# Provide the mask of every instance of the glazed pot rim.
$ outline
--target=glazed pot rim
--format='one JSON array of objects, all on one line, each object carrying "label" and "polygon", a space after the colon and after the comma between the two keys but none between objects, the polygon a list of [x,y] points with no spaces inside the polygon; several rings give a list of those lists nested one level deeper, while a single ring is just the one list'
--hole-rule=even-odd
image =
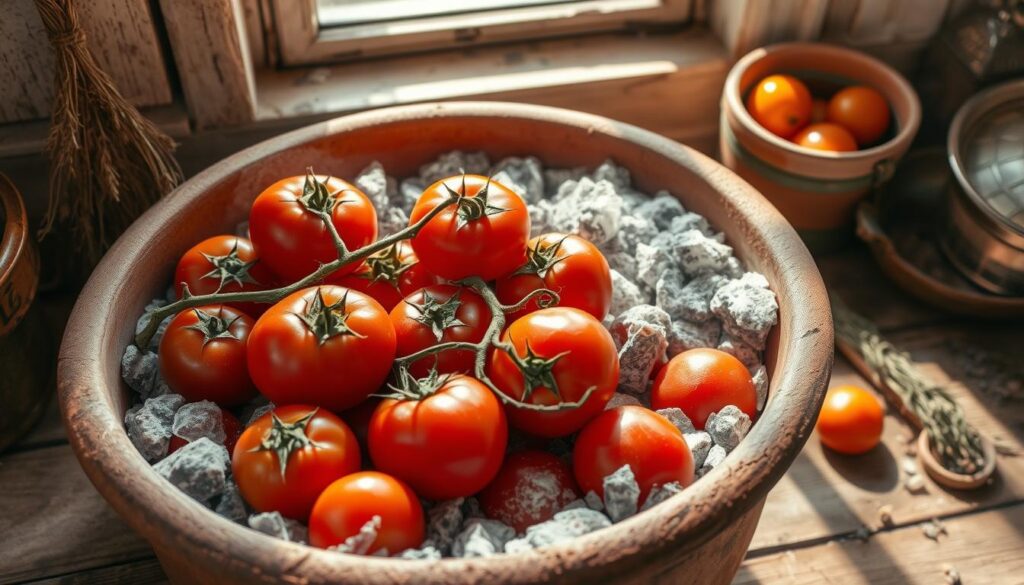
[{"label": "glazed pot rim", "polygon": [[[89,477],[129,524],[161,549],[184,547],[192,555],[266,579],[285,574],[341,575],[371,583],[396,583],[418,578],[441,582],[470,582],[488,576],[525,581],[540,574],[561,575],[629,559],[637,569],[651,559],[667,559],[679,551],[695,547],[725,528],[729,521],[760,502],[793,461],[811,431],[831,369],[833,328],[825,289],[810,254],[791,226],[759,193],[728,170],[691,149],[648,131],[600,117],[557,108],[497,102],[451,102],[402,106],[359,113],[315,124],[271,139],[233,155],[191,179],[145,213],[126,231],[98,266],[96,274],[114,271],[139,253],[133,250],[132,242],[149,242],[209,187],[259,162],[265,154],[299,146],[335,133],[434,118],[506,118],[569,126],[623,141],[686,170],[721,194],[733,217],[743,216],[744,234],[779,272],[773,288],[780,300],[780,328],[784,318],[791,335],[779,339],[778,367],[772,376],[769,402],[747,437],[720,466],[676,496],[647,511],[597,532],[528,552],[472,559],[398,560],[341,554],[274,539],[218,516],[158,476],[128,440],[113,393],[102,387],[111,373],[98,357],[128,336],[114,329],[113,308],[125,279],[90,278],[69,320],[58,366],[60,402],[72,447]],[[720,489],[727,475],[732,489]]]},{"label": "glazed pot rim", "polygon": [[[805,42],[786,42],[758,48],[748,53],[738,60],[729,72],[724,87],[723,100],[727,102],[731,113],[743,127],[761,140],[792,154],[822,161],[867,161],[883,157],[908,146],[916,134],[921,122],[921,115],[919,99],[909,82],[889,65],[867,54],[844,47],[827,43]],[[816,150],[801,146],[772,133],[755,121],[748,111],[740,93],[740,79],[750,66],[771,53],[798,53],[808,51],[830,54],[835,57],[858,63],[861,67],[874,69],[892,80],[899,89],[899,93],[912,102],[906,120],[898,120],[900,126],[897,134],[881,144],[850,152],[837,152]]]}]

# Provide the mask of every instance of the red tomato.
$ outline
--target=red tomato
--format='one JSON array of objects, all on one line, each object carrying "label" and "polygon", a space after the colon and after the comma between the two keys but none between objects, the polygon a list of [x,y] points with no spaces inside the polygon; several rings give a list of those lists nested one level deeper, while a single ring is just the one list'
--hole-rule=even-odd
[{"label": "red tomato", "polygon": [[651,408],[657,410],[676,407],[681,409],[690,419],[697,429],[703,429],[708,417],[728,405],[734,405],[754,420],[756,416],[756,390],[749,372],[739,360],[731,355],[715,349],[700,348],[686,351],[675,356],[659,371],[651,393]]},{"label": "red tomato", "polygon": [[338,412],[357,405],[379,389],[390,373],[396,345],[394,329],[386,313],[378,302],[359,291],[326,285],[300,290],[285,298],[265,312],[252,329],[248,344],[248,369],[257,388],[275,404],[309,403]]},{"label": "red tomato", "polygon": [[491,280],[509,273],[523,264],[526,258],[526,246],[530,230],[530,220],[526,205],[516,193],[499,183],[479,175],[463,175],[438,181],[426,189],[415,205],[410,216],[411,226],[455,193],[464,196],[458,204],[451,205],[432,218],[411,241],[412,247],[427,270],[447,280],[457,280],[476,275],[485,280]]},{"label": "red tomato", "polygon": [[325,282],[357,290],[370,296],[379,302],[385,310],[390,311],[405,297],[425,287],[441,283],[440,279],[425,270],[418,260],[407,241],[403,241],[365,259],[365,263],[353,273],[340,276],[336,273],[326,277]]},{"label": "red tomato", "polygon": [[254,325],[253,319],[237,309],[222,304],[183,310],[171,320],[161,340],[158,351],[159,370],[170,388],[190,402],[209,400],[223,406],[233,406],[245,403],[257,394],[247,369],[247,341]]},{"label": "red tomato", "polygon": [[[233,453],[234,448],[242,432],[242,427],[240,422],[236,417],[226,410],[221,409],[221,414],[222,424],[225,434],[225,439],[224,444],[229,454]],[[185,439],[172,434],[169,445],[168,454],[173,453],[190,442]]]},{"label": "red tomato", "polygon": [[376,538],[365,554],[371,554],[384,548],[389,554],[396,554],[410,548],[417,548],[422,544],[425,531],[423,511],[416,494],[402,482],[386,474],[373,471],[364,471],[346,476],[332,483],[318,498],[311,514],[309,524],[309,539],[312,546],[324,548],[343,543],[346,539],[359,533],[360,529],[376,515],[381,519]]},{"label": "red tomato", "polygon": [[[321,265],[337,259],[337,254],[333,241],[319,213],[327,213],[348,249],[353,251],[373,242],[377,236],[377,222],[376,213],[369,199],[356,187],[338,178],[308,175],[285,178],[275,183],[261,193],[254,202],[249,217],[250,236],[259,256],[276,274],[289,282],[295,282],[315,271]],[[354,263],[340,268],[335,274],[340,275],[351,272],[359,267]]]},{"label": "red tomato", "polygon": [[278,407],[257,419],[242,433],[233,451],[232,472],[243,498],[254,509],[261,512],[278,511],[284,516],[305,522],[320,494],[338,478],[357,472],[360,467],[359,447],[352,432],[340,418],[322,409],[307,405],[290,405]]},{"label": "red tomato", "polygon": [[512,527],[519,533],[524,533],[528,527],[548,520],[570,503],[580,497],[571,469],[563,460],[545,451],[522,451],[508,455],[504,464],[496,477],[481,493],[479,498],[483,511],[490,518],[499,520]]},{"label": "red tomato", "polygon": [[[184,254],[177,265],[173,281],[177,297],[181,299],[184,283],[192,295],[203,295],[218,292],[227,293],[265,290],[275,285],[275,276],[258,258],[250,241],[245,238],[227,235],[221,235],[206,239],[193,247]],[[268,306],[262,303],[227,303],[257,318]]]},{"label": "red tomato", "polygon": [[[442,342],[461,341],[475,343],[482,340],[490,323],[491,313],[485,301],[473,290],[452,285],[434,285],[411,294],[391,311],[390,318],[395,330],[397,342],[396,356],[407,356]],[[418,360],[410,365],[409,372],[418,377],[426,376],[432,366],[440,373],[473,373],[475,363],[475,353],[469,350],[447,350]]]},{"label": "red tomato", "polygon": [[694,467],[691,451],[679,430],[664,417],[651,410],[638,406],[627,405],[606,411],[589,423],[577,437],[573,453],[574,474],[582,491],[593,491],[603,498],[604,478],[628,463],[641,489],[639,502],[643,504],[653,487],[677,481],[685,487],[694,480]]},{"label": "red tomato", "polygon": [[[609,266],[601,252],[591,243],[576,235],[549,233],[532,239],[529,243],[526,264],[511,274],[496,281],[496,295],[503,304],[510,305],[519,302],[530,292],[542,288],[553,290],[561,297],[557,306],[578,308],[601,320],[606,316],[610,307],[612,292]],[[509,322],[539,308],[537,303],[532,301],[525,309],[508,315]]]},{"label": "red tomato", "polygon": [[616,389],[619,376],[619,365],[616,347],[608,331],[592,316],[578,309],[557,307],[532,312],[512,323],[502,336],[502,342],[511,344],[515,351],[515,359],[503,349],[494,349],[488,367],[489,377],[504,394],[526,403],[542,405],[555,405],[565,402],[572,403],[581,400],[589,388],[594,390],[580,407],[556,411],[539,412],[507,404],[507,412],[511,426],[532,434],[545,437],[565,436],[579,429],[602,410]]},{"label": "red tomato", "polygon": [[807,126],[793,137],[793,142],[801,146],[817,150],[840,152],[848,152],[857,150],[857,143],[853,136],[844,128],[836,124],[826,122],[813,124]]},{"label": "red tomato", "polygon": [[885,413],[880,400],[867,390],[851,385],[842,385],[828,390],[816,424],[816,429],[823,444],[837,452],[852,455],[864,453],[872,449],[879,443],[883,429]]},{"label": "red tomato", "polygon": [[861,147],[869,145],[880,139],[888,129],[890,122],[890,109],[884,96],[873,88],[862,86],[851,86],[837,92],[829,102],[827,110],[827,120],[842,126],[851,133]]},{"label": "red tomato", "polygon": [[750,114],[758,123],[771,132],[783,138],[790,138],[807,123],[811,115],[812,99],[809,91],[801,81],[789,75],[772,75],[763,79],[748,95],[746,105]]},{"label": "red tomato", "polygon": [[504,457],[508,434],[506,418],[500,402],[487,386],[474,378],[463,376],[434,376],[418,381],[415,391],[422,398],[398,399],[387,398],[380,403],[371,420],[368,434],[369,450],[376,469],[394,476],[409,484],[418,494],[433,501],[472,495],[488,484],[498,472]]}]

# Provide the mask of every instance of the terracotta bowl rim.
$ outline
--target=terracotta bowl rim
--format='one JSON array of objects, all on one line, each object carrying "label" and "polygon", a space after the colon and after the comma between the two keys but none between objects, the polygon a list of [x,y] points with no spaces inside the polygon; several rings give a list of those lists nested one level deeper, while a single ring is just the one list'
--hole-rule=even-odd
[{"label": "terracotta bowl rim", "polygon": [[[394,107],[355,114],[314,124],[268,140],[233,155],[192,178],[136,221],[110,250],[84,288],[67,326],[58,366],[60,404],[71,445],[91,480],[119,513],[159,551],[174,548],[196,565],[216,563],[258,580],[283,575],[311,575],[313,581],[331,576],[369,583],[396,583],[425,578],[435,582],[459,583],[501,578],[505,582],[535,581],[539,575],[557,576],[623,561],[636,568],[699,546],[762,501],[798,454],[811,431],[825,391],[833,357],[833,327],[825,288],[812,258],[796,232],[758,192],[726,168],[694,150],[646,130],[601,117],[557,108],[498,102],[446,102]],[[779,356],[790,356],[772,375],[772,395],[759,422],[726,461],[705,478],[661,505],[595,533],[529,552],[474,559],[398,560],[340,554],[277,540],[218,516],[158,476],[129,442],[113,397],[124,388],[106,389],[107,367],[98,356],[118,342],[112,314],[124,275],[122,268],[144,253],[136,250],[137,242],[147,242],[211,185],[259,161],[267,152],[278,152],[337,132],[439,117],[470,118],[510,118],[566,126],[619,139],[694,174],[720,195],[732,218],[739,217],[752,252],[779,273],[773,288],[778,296],[801,300],[783,307],[792,335],[779,338]],[[718,478],[729,479],[726,490]]]},{"label": "terracotta bowl rim", "polygon": [[13,273],[28,243],[29,233],[27,227],[28,223],[24,204],[17,190],[13,184],[4,174],[0,173],[0,229],[0,284],[6,283]]}]

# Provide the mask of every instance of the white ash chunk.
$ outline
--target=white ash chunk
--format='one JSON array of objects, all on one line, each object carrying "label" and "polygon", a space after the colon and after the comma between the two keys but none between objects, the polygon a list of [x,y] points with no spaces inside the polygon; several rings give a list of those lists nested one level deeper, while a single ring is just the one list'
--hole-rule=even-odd
[{"label": "white ash chunk", "polygon": [[389,206],[377,209],[378,229],[378,236],[381,237],[392,235],[408,227],[409,221],[408,216],[404,210],[397,206]]},{"label": "white ash chunk", "polygon": [[[165,306],[170,302],[177,299],[177,295],[172,285],[169,293],[163,298],[156,298],[149,302],[145,307],[142,314],[136,322],[135,333],[141,333],[148,323],[151,315],[156,310]],[[156,351],[166,329],[174,315],[168,315],[158,326],[156,331],[150,341],[148,350]]]},{"label": "white ash chunk", "polygon": [[327,549],[339,552],[360,555],[365,555],[373,545],[381,527],[381,520],[380,516],[375,515],[361,527],[358,533],[349,537],[343,542]]},{"label": "white ash chunk", "polygon": [[619,226],[619,232],[615,242],[615,246],[623,251],[631,254],[635,254],[637,247],[640,243],[650,244],[654,241],[658,234],[658,229],[653,223],[646,219],[630,215],[625,215],[620,219]]},{"label": "white ash chunk", "polygon": [[274,409],[275,405],[262,395],[259,395],[244,406],[238,418],[246,428],[259,418],[268,412]]},{"label": "white ash chunk", "polygon": [[636,280],[637,272],[637,262],[634,256],[626,252],[616,252],[604,254],[610,269],[616,270],[621,274],[631,280]]},{"label": "white ash chunk", "polygon": [[763,411],[768,396],[769,380],[766,368],[763,364],[759,364],[754,370],[752,376],[752,380],[755,387],[757,399],[756,407],[758,412]]},{"label": "white ash chunk", "polygon": [[744,342],[736,339],[731,336],[728,331],[723,331],[717,349],[734,356],[745,365],[748,369],[754,367],[760,363],[760,352]]},{"label": "white ash chunk", "polygon": [[126,347],[121,359],[121,374],[126,384],[144,400],[167,393],[167,388],[160,375],[159,371],[157,354],[152,351],[141,351],[133,344]]},{"label": "white ash chunk", "polygon": [[716,413],[712,413],[708,418],[705,425],[705,429],[711,436],[716,445],[720,445],[728,452],[733,451],[750,429],[752,422],[748,415],[734,405],[728,405]]},{"label": "white ash chunk", "polygon": [[427,185],[446,178],[467,174],[486,175],[491,165],[487,155],[483,152],[465,152],[456,150],[441,155],[437,160],[421,166],[419,170],[419,178]]},{"label": "white ash chunk", "polygon": [[672,233],[681,234],[690,230],[697,230],[706,236],[722,243],[717,234],[703,216],[692,212],[684,212],[684,213],[674,216],[669,223],[667,230]]},{"label": "white ash chunk", "polygon": [[655,197],[640,205],[636,209],[634,213],[638,216],[648,220],[657,226],[657,230],[661,231],[669,229],[674,219],[686,213],[680,201],[676,198],[664,191],[660,191]]},{"label": "white ash chunk", "polygon": [[619,392],[615,392],[607,404],[605,410],[610,410],[622,406],[627,405],[644,406],[636,396]]},{"label": "white ash chunk", "polygon": [[716,318],[703,322],[692,322],[684,320],[673,320],[668,336],[668,356],[672,357],[684,351],[697,348],[715,347],[718,343],[721,333],[721,324]]},{"label": "white ash chunk", "polygon": [[584,499],[575,499],[562,507],[560,511],[563,511],[589,507]]},{"label": "white ash chunk", "polygon": [[593,510],[602,511],[604,510],[604,503],[601,497],[597,493],[592,490],[589,490],[584,497],[584,501],[587,507]]},{"label": "white ash chunk", "polygon": [[670,327],[671,320],[668,314],[658,307],[647,304],[639,304],[629,308],[617,316],[613,325],[612,332],[613,337],[619,346],[623,345],[628,337],[638,328],[649,325],[659,328],[664,332]]},{"label": "white ash chunk", "polygon": [[683,435],[691,452],[692,457],[695,470],[699,470],[703,465],[710,451],[714,447],[714,442],[709,433],[705,431],[694,431]]},{"label": "white ash chunk", "polygon": [[609,311],[610,315],[618,315],[635,306],[648,303],[645,295],[634,282],[615,269],[611,269],[610,272],[612,287],[612,297]]},{"label": "white ash chunk", "polygon": [[428,185],[418,178],[410,178],[402,181],[399,186],[399,192],[398,199],[399,205],[406,213],[410,213],[413,207],[420,197]]},{"label": "white ash chunk", "polygon": [[595,182],[603,180],[608,181],[618,189],[623,190],[628,189],[631,185],[631,176],[629,170],[616,164],[613,160],[608,159],[596,168],[591,177]]},{"label": "white ash chunk", "polygon": [[641,507],[641,511],[645,511],[658,504],[683,491],[684,487],[678,482],[671,482],[663,485],[655,486],[650,492],[647,498]]},{"label": "white ash chunk", "polygon": [[641,491],[631,468],[628,464],[621,467],[611,474],[605,477],[603,481],[604,495],[604,506],[608,516],[615,523],[636,514],[638,510],[638,502]]},{"label": "white ash chunk", "polygon": [[353,182],[370,200],[379,215],[384,210],[392,205],[392,201],[397,198],[398,192],[397,183],[395,179],[387,176],[380,162],[374,161],[357,175]]},{"label": "white ash chunk", "polygon": [[245,521],[248,515],[248,510],[245,503],[235,482],[228,479],[225,484],[225,488],[223,492],[216,501],[213,507],[214,512],[223,517],[238,523]]},{"label": "white ash chunk", "polygon": [[688,433],[692,433],[696,431],[695,427],[690,418],[679,408],[674,407],[670,408],[665,408],[655,411],[667,419],[684,435]]},{"label": "white ash chunk", "polygon": [[[623,200],[624,209],[632,215],[635,211],[636,208],[645,203],[651,199],[648,195],[641,193],[631,189],[620,189],[619,193]],[[665,193],[663,191],[658,193]]]},{"label": "white ash chunk", "polygon": [[655,289],[657,284],[663,273],[667,271],[671,265],[671,259],[665,252],[658,248],[643,243],[639,243],[636,247],[635,255],[637,263],[637,280],[651,289]]},{"label": "white ash chunk", "polygon": [[553,211],[551,205],[548,201],[544,200],[528,207],[528,211],[530,218],[530,234],[531,238],[551,232],[556,231],[555,227],[551,225],[550,218]]},{"label": "white ash chunk", "polygon": [[691,278],[708,273],[721,273],[727,265],[728,258],[732,257],[732,248],[704,235],[701,231],[694,229],[679,233],[674,244],[674,251],[684,273]]},{"label": "white ash chunk", "polygon": [[757,350],[764,349],[767,336],[771,328],[777,323],[778,307],[774,293],[768,287],[768,283],[764,276],[756,273],[748,272],[740,278],[728,282],[718,289],[711,301],[710,309],[722,320],[724,329],[733,336]]},{"label": "white ash chunk", "polygon": [[699,275],[680,288],[676,288],[682,277],[681,273],[674,271],[665,274],[665,278],[658,283],[657,294],[658,304],[674,319],[682,319],[693,322],[704,322],[714,317],[710,307],[710,303],[718,289],[726,283],[726,279],[716,274]]},{"label": "white ash chunk", "polygon": [[277,510],[272,512],[256,513],[248,517],[247,522],[250,528],[269,536],[283,540],[289,540],[288,529],[283,516]]},{"label": "white ash chunk", "polygon": [[230,463],[230,458],[225,447],[217,444],[206,438],[200,438],[199,440],[189,443],[154,465],[153,469],[180,490],[197,501],[205,503],[224,492]]},{"label": "white ash chunk", "polygon": [[646,390],[652,370],[663,360],[668,346],[666,334],[670,321],[665,313],[656,307],[649,305],[638,305],[617,316],[611,327],[612,336],[620,347],[618,356],[620,365],[619,390],[631,394],[641,394]]},{"label": "white ash chunk", "polygon": [[461,531],[465,516],[463,508],[465,498],[456,498],[437,503],[429,509],[427,516],[428,523],[426,532],[427,536],[442,553],[449,553],[456,537]]},{"label": "white ash chunk", "polygon": [[493,179],[512,189],[522,196],[527,203],[535,204],[544,198],[545,188],[545,181],[542,164],[536,157],[530,156],[524,158],[512,157],[505,158],[497,163],[492,172]]},{"label": "white ash chunk", "polygon": [[175,413],[172,426],[172,434],[190,442],[205,437],[216,443],[223,445],[227,436],[223,424],[223,414],[220,408],[211,401],[205,400],[183,405]]},{"label": "white ash chunk", "polygon": [[487,557],[504,551],[505,544],[516,536],[514,529],[497,520],[475,518],[468,521],[465,528],[456,538],[452,548],[453,556],[464,558]]},{"label": "white ash chunk", "polygon": [[569,169],[559,168],[543,170],[545,193],[546,197],[557,199],[563,184],[570,182],[577,182],[587,174],[587,169],[584,167],[577,167]]},{"label": "white ash chunk", "polygon": [[739,259],[733,256],[727,260],[725,269],[723,270],[722,275],[730,279],[740,279],[746,271]]},{"label": "white ash chunk", "polygon": [[550,223],[560,231],[577,234],[598,246],[602,246],[616,237],[622,215],[622,201],[612,184],[607,181],[594,182],[585,177],[576,182],[568,182],[562,185],[557,196],[557,200],[550,218]]},{"label": "white ash chunk", "polygon": [[175,394],[166,394],[160,396],[147,399],[141,408],[129,410],[126,414],[125,423],[129,438],[143,457],[151,463],[164,457],[167,453],[172,432],[172,427],[176,411],[186,402],[182,396]]},{"label": "white ash chunk", "polygon": [[549,545],[568,540],[610,526],[611,522],[603,513],[587,508],[581,508],[558,512],[551,520],[529,527],[526,532],[524,538],[509,542],[506,546],[506,552],[516,552]]},{"label": "white ash chunk", "polygon": [[419,548],[409,548],[397,555],[397,558],[413,560],[438,560],[442,558],[441,552],[428,540],[423,543]]},{"label": "white ash chunk", "polygon": [[699,471],[699,476],[702,477],[721,464],[725,459],[728,453],[721,445],[714,445],[709,451]]},{"label": "white ash chunk", "polygon": [[505,545],[505,554],[513,554],[530,551],[535,548],[527,537],[520,538],[517,538],[510,541]]}]

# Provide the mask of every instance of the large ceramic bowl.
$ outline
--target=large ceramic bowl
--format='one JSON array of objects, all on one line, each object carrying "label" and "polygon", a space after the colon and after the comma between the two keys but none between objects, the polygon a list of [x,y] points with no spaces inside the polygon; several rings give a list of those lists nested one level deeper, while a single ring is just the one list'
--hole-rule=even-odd
[{"label": "large ceramic bowl", "polygon": [[[649,132],[603,118],[558,109],[501,103],[449,103],[409,106],[347,116],[282,135],[230,157],[193,178],[141,217],[118,241],[97,268],[75,307],[64,337],[59,366],[60,399],[72,446],[93,483],[130,525],[152,544],[165,570],[177,583],[417,583],[662,582],[727,583],[736,571],[750,541],[766,495],[796,457],[812,428],[829,378],[833,353],[833,326],[824,287],[812,259],[796,233],[763,197],[725,168],[693,150]],[[724,232],[740,258],[767,277],[780,302],[779,323],[771,333],[766,360],[771,376],[770,399],[750,434],[720,467],[665,503],[611,527],[568,542],[521,554],[435,561],[405,561],[345,555],[273,539],[214,515],[157,475],[131,445],[121,424],[129,395],[119,376],[119,357],[131,339],[135,321],[148,300],[163,292],[178,256],[198,240],[230,230],[245,217],[251,201],[266,186],[281,177],[300,173],[308,166],[350,179],[373,160],[380,160],[391,175],[406,176],[441,153],[453,149],[484,150],[494,161],[504,156],[534,154],[551,166],[595,166],[610,157],[631,170],[636,186],[649,193],[666,188]]]}]

